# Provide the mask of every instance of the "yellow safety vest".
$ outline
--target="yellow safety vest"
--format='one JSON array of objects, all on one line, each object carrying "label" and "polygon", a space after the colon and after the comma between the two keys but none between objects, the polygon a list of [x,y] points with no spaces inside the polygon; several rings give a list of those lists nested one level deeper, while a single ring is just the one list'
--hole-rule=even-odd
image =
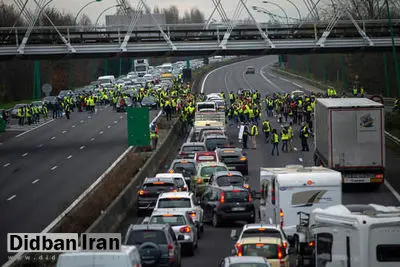
[{"label": "yellow safety vest", "polygon": [[273,143],[279,143],[279,138],[278,134],[274,133],[273,136]]},{"label": "yellow safety vest", "polygon": [[266,132],[270,132],[271,128],[270,127],[270,123],[266,121],[264,121],[263,124],[263,131]]},{"label": "yellow safety vest", "polygon": [[251,132],[253,136],[258,136],[258,127],[255,125],[253,125],[251,129]]}]

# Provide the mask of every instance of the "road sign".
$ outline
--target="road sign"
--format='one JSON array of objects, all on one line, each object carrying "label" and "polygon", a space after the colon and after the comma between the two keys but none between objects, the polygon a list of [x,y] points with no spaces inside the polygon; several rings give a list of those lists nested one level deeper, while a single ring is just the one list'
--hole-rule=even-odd
[{"label": "road sign", "polygon": [[49,96],[52,91],[53,87],[52,89],[52,85],[48,84],[44,84],[42,87],[42,92],[44,92],[46,96]]},{"label": "road sign", "polygon": [[150,146],[150,134],[149,125],[150,121],[149,108],[128,108],[127,111],[128,138],[128,142],[129,146]]}]

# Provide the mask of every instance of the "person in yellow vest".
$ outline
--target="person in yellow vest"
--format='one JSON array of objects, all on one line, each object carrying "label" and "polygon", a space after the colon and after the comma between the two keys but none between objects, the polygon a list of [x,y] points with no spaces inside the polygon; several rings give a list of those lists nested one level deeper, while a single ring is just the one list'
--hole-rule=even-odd
[{"label": "person in yellow vest", "polygon": [[353,89],[353,95],[355,98],[358,94],[358,90],[356,86],[354,86]]},{"label": "person in yellow vest", "polygon": [[288,152],[288,145],[289,137],[288,132],[286,128],[283,128],[281,131],[282,148],[282,152]]},{"label": "person in yellow vest", "polygon": [[257,147],[257,142],[256,142],[258,134],[259,134],[257,125],[254,123],[251,128],[252,144],[252,149],[256,149]]},{"label": "person in yellow vest", "polygon": [[289,140],[288,139],[289,147],[290,151],[294,151],[293,138],[293,132],[292,123],[290,123],[290,124],[287,128]]},{"label": "person in yellow vest", "polygon": [[268,143],[270,132],[271,131],[270,122],[268,120],[264,120],[262,124],[263,130],[265,136],[265,140],[267,144]]},{"label": "person in yellow vest", "polygon": [[364,97],[365,91],[363,86],[361,86],[360,91],[361,98],[362,97]]},{"label": "person in yellow vest", "polygon": [[272,131],[272,138],[271,140],[273,147],[271,155],[274,156],[275,149],[277,152],[277,156],[279,156],[279,146],[278,148],[279,142],[279,134],[278,136],[277,131],[278,130],[274,129]]}]

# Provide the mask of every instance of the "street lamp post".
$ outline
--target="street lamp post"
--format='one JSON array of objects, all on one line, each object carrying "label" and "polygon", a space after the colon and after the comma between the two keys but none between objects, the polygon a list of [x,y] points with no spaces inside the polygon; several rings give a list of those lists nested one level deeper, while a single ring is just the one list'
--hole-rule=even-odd
[{"label": "street lamp post", "polygon": [[289,17],[288,15],[282,6],[280,6],[280,5],[273,2],[265,1],[262,2],[265,4],[269,4],[273,5],[277,7],[283,12],[286,17],[287,23],[289,26]]},{"label": "street lamp post", "polygon": [[[290,3],[292,5],[293,5],[297,12],[299,17],[300,22],[302,19],[301,13],[299,9],[296,5],[296,4],[293,3],[292,0],[284,0]],[[267,1],[263,1],[263,3],[270,3]]]},{"label": "street lamp post", "polygon": [[390,12],[390,8],[388,0],[386,0],[386,4],[388,20],[391,37],[392,43],[393,56],[394,60],[396,76],[398,88],[398,94],[396,95],[400,96],[400,74],[398,61],[397,57],[396,44],[394,38],[393,28],[392,23]]},{"label": "street lamp post", "polygon": [[95,26],[96,28],[97,26],[99,21],[102,15],[109,10],[116,7],[120,7],[122,5],[117,4],[119,5],[114,5],[110,7],[107,8],[100,13],[96,21]]},{"label": "street lamp post", "polygon": [[93,1],[92,1],[83,6],[78,12],[75,18],[74,17],[74,21],[73,25],[75,26],[77,24],[77,20],[81,12],[88,6],[95,3],[103,1],[101,0],[95,0]]}]

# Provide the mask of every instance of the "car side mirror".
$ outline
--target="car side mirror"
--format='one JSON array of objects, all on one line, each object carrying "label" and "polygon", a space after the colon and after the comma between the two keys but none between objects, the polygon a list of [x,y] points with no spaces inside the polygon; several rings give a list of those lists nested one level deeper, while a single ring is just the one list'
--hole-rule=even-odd
[{"label": "car side mirror", "polygon": [[288,236],[287,238],[290,246],[293,247],[294,247],[295,243],[295,240],[293,236]]},{"label": "car side mirror", "polygon": [[233,241],[237,241],[239,237],[236,229],[235,229],[231,231],[231,235],[230,236]]}]

